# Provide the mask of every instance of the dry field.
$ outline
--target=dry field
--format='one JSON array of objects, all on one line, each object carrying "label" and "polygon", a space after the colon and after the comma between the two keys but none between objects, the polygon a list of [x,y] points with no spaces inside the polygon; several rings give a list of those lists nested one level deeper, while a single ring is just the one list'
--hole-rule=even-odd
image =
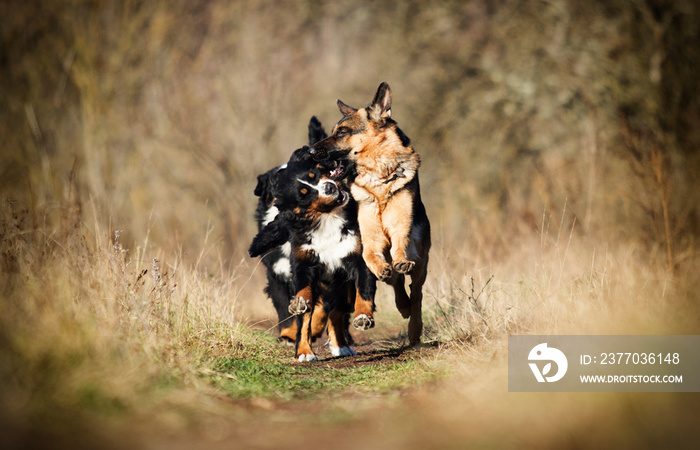
[{"label": "dry field", "polygon": [[[276,2],[233,1],[111,2],[73,0],[45,2],[9,1],[0,5],[0,427],[0,448],[297,448],[311,446],[345,448],[695,448],[700,401],[697,393],[509,393],[507,383],[508,334],[700,334],[699,256],[700,216],[700,6],[693,0],[544,1]],[[380,286],[376,329],[355,334],[359,356],[332,360],[318,342],[322,362],[306,365],[292,362],[292,350],[275,342],[276,315],[264,293],[265,268],[245,252],[255,232],[255,175],[285,161],[292,151],[305,143],[307,120],[314,114],[329,128],[339,119],[335,98],[357,107],[367,105],[380,81],[390,82],[394,96],[393,115],[422,157],[421,188],[433,229],[433,250],[424,299],[425,333],[420,348],[406,348],[405,323],[394,309],[387,286]]]}]

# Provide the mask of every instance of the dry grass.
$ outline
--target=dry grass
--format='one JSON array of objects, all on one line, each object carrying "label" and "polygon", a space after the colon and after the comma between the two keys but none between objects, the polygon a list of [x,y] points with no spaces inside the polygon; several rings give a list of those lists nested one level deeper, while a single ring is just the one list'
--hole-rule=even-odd
[{"label": "dry grass", "polygon": [[[179,446],[212,445],[227,436],[256,442],[256,432],[282,443],[290,426],[271,431],[267,421],[284,424],[287,410],[307,406],[232,404],[201,375],[221,355],[247,357],[270,344],[250,327],[270,322],[273,310],[263,295],[264,271],[244,254],[256,228],[253,222],[255,176],[282,161],[306,140],[306,121],[315,114],[329,127],[340,116],[333,103],[337,97],[354,106],[366,105],[380,80],[392,84],[395,117],[422,156],[421,183],[433,231],[430,273],[425,292],[426,340],[444,344],[425,360],[451,372],[449,379],[408,390],[405,396],[337,398],[330,405],[318,399],[328,437],[344,426],[391,446],[459,447],[463,444],[560,447],[624,444],[652,447],[671,435],[681,445],[697,412],[694,395],[515,395],[504,391],[507,334],[698,334],[700,202],[700,107],[695,86],[700,74],[700,9],[693,1],[525,2],[507,0],[496,5],[486,1],[356,3],[179,1],[112,4],[79,1],[2,4],[0,64],[0,190],[0,430],[8,441],[84,427],[78,435],[136,428],[145,442],[161,444],[151,425],[188,437]],[[392,306],[388,289],[380,288],[377,338],[404,324]],[[620,434],[603,430],[602,409]],[[178,426],[203,423],[204,436]],[[427,423],[442,431],[442,435],[420,433]],[[313,427],[320,415],[302,415]]]}]

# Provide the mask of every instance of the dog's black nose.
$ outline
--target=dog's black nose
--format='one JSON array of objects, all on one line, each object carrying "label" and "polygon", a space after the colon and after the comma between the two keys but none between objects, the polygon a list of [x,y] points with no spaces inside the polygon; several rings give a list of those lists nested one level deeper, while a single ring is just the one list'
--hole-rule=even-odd
[{"label": "dog's black nose", "polygon": [[330,196],[336,196],[338,192],[338,188],[336,184],[332,182],[328,182],[326,183],[325,183],[323,188],[324,192],[325,195]]},{"label": "dog's black nose", "polygon": [[314,147],[313,146],[309,148],[309,153],[312,157],[314,160],[319,161],[325,159],[326,155],[326,153],[323,149]]}]

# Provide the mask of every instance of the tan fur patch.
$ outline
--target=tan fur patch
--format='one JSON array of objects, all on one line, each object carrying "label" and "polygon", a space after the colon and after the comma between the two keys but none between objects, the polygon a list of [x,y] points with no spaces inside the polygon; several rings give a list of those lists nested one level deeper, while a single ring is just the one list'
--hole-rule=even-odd
[{"label": "tan fur patch", "polygon": [[335,310],[330,313],[330,319],[328,329],[328,335],[331,347],[343,347],[347,346],[347,342],[345,338],[345,333],[344,329],[345,321],[345,313],[342,311]]},{"label": "tan fur patch", "polygon": [[311,326],[311,336],[315,338],[321,335],[325,330],[328,320],[328,314],[324,309],[323,303],[319,297],[315,303],[312,317]]},{"label": "tan fur patch", "polygon": [[354,155],[351,150],[350,157],[356,162],[358,174],[351,188],[353,196],[358,203],[358,216],[364,249],[363,256],[370,270],[382,280],[382,272],[386,272],[388,264],[385,259],[385,253],[388,248],[394,262],[407,260],[407,254],[413,217],[414,202],[417,184],[413,182],[420,165],[420,158],[411,147],[404,147],[395,131],[388,127],[379,129],[372,124],[362,140],[362,149]]},{"label": "tan fur patch", "polygon": [[283,337],[288,339],[292,342],[296,340],[297,328],[296,322],[293,322],[289,327],[283,328],[280,331],[280,337]]},{"label": "tan fur patch", "polygon": [[[351,186],[351,192],[358,205],[358,220],[363,248],[362,256],[370,270],[381,280],[392,284],[395,290],[397,307],[404,318],[409,318],[409,338],[412,345],[419,343],[422,329],[421,311],[422,289],[426,277],[430,243],[430,226],[420,200],[418,174],[421,160],[391,117],[392,96],[388,84],[381,83],[370,106],[357,110],[338,100],[339,108],[344,117],[335,127],[331,135],[316,146],[315,150],[320,155],[343,155],[355,163],[357,175]],[[404,277],[407,273],[411,275],[411,293],[409,298],[404,289]],[[363,309],[361,302],[355,309]]]}]

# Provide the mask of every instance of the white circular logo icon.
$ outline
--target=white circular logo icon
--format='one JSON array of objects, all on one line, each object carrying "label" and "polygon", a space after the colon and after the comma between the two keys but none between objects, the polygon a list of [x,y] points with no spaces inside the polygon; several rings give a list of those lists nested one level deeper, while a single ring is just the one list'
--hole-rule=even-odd
[{"label": "white circular logo icon", "polygon": [[[568,368],[568,362],[564,353],[557,349],[552,347],[547,347],[546,342],[535,346],[530,352],[528,356],[529,361],[550,361],[543,366],[541,372],[536,362],[530,362],[529,365],[538,382],[555,382],[561,379],[565,374]],[[552,362],[556,363],[557,367],[557,371],[554,375],[548,376],[552,369]]]}]

